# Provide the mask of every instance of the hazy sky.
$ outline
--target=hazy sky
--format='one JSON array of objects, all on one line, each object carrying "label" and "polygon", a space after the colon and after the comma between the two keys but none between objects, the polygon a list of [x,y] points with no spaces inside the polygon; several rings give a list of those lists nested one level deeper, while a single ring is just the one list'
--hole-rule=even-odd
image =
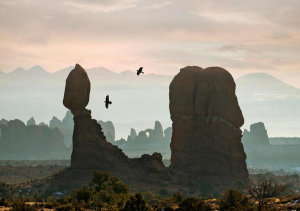
[{"label": "hazy sky", "polygon": [[164,74],[175,74],[179,68],[187,65],[210,66],[222,66],[229,70],[236,77],[251,72],[265,72],[270,73],[294,85],[299,84],[300,72],[300,0],[196,0],[192,1],[174,0],[28,0],[0,0],[0,71],[8,72],[20,66],[27,68],[37,64],[52,72],[78,63],[87,68],[102,66],[118,72],[128,69],[134,70],[141,65],[149,72]]}]

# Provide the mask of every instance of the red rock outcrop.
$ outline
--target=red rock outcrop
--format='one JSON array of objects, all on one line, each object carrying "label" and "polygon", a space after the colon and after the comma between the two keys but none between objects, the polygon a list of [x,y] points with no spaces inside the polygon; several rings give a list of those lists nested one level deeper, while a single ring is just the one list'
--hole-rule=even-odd
[{"label": "red rock outcrop", "polygon": [[[75,69],[68,75],[65,92],[64,105],[71,110],[74,115],[73,150],[71,160],[71,167],[53,177],[46,185],[57,191],[62,187],[71,189],[75,187],[89,182],[93,171],[105,171],[130,185],[132,191],[151,191],[158,192],[162,187],[172,192],[183,191],[187,194],[200,194],[204,195],[221,192],[239,182],[248,183],[248,173],[245,161],[246,157],[241,140],[241,132],[240,128],[243,124],[243,116],[238,104],[235,94],[235,84],[230,74],[222,68],[212,68],[202,69],[198,67],[185,67],[175,77],[170,85],[170,110],[173,127],[171,147],[172,153],[170,168],[165,167],[162,162],[162,157],[159,152],[152,155],[143,155],[139,158],[130,159],[117,147],[107,141],[102,131],[101,125],[91,118],[91,111],[84,109],[89,100],[90,83],[87,76],[82,67],[76,65]],[[158,137],[163,136],[162,127],[157,124],[156,128]],[[146,132],[142,130],[136,138],[147,138]],[[171,134],[172,129],[167,134]]]},{"label": "red rock outcrop", "polygon": [[235,83],[230,73],[224,69],[217,67],[210,67],[205,69],[195,66],[188,66],[181,69],[179,73],[175,76],[169,87],[170,109],[171,118],[173,122],[173,131],[171,145],[171,168],[175,170],[182,171],[187,174],[195,176],[213,184],[222,183],[228,185],[239,182],[244,183],[248,183],[248,172],[246,162],[246,155],[241,140],[242,134],[240,128],[244,122],[243,116],[235,94]]},{"label": "red rock outcrop", "polygon": [[152,155],[145,155],[140,158],[130,159],[116,146],[109,143],[103,133],[101,125],[95,120],[91,118],[91,111],[84,108],[89,103],[90,83],[87,74],[81,66],[77,64],[74,70],[71,71],[66,81],[65,93],[63,102],[66,107],[69,108],[74,115],[73,148],[71,159],[71,167],[70,171],[74,170],[87,171],[82,175],[82,179],[88,181],[85,177],[89,177],[94,170],[107,172],[122,179],[130,184],[134,185],[138,179],[137,175],[141,176],[141,181],[145,182],[147,179],[154,180],[148,175],[160,174],[166,171],[166,167],[162,164],[162,157],[159,153],[155,153]]}]

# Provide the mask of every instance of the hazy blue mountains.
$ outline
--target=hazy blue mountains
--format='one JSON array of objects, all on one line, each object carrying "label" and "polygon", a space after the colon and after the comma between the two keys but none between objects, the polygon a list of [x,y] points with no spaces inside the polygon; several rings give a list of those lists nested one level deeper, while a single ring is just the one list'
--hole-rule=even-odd
[{"label": "hazy blue mountains", "polygon": [[[127,70],[120,73],[116,73],[102,67],[98,67],[86,70],[92,83],[90,102],[88,106],[93,112],[92,115],[95,119],[109,120],[113,122],[115,127],[116,139],[121,137],[126,138],[129,133],[131,128],[142,130],[152,127],[155,120],[159,120],[162,124],[164,128],[171,126],[171,122],[169,116],[169,84],[174,76],[159,75],[157,74],[146,74],[138,77],[134,71]],[[64,117],[66,110],[63,106],[62,102],[64,90],[65,80],[72,67],[65,68],[54,73],[49,73],[40,66],[35,66],[27,70],[19,68],[9,73],[0,73],[0,118],[11,119],[19,119],[26,121],[33,115],[38,122],[47,122],[51,119],[53,115],[61,119]],[[300,90],[285,83],[270,75],[262,73],[252,73],[236,79],[237,89],[237,95],[246,121],[245,128],[249,127],[252,122],[264,122],[269,131],[270,136],[300,136]],[[107,110],[104,106],[104,97],[109,94],[113,103],[111,107]],[[147,67],[144,72],[147,73]]]}]

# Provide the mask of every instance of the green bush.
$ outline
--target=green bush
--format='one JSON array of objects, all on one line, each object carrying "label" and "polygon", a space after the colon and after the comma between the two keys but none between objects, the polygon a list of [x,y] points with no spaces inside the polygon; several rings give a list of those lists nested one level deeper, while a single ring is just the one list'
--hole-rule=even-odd
[{"label": "green bush", "polygon": [[219,201],[220,206],[219,209],[220,211],[231,210],[237,210],[235,211],[242,210],[253,210],[249,201],[247,197],[240,192],[241,191],[231,189],[231,190],[226,191],[221,197]]},{"label": "green bush", "polygon": [[70,203],[71,204],[66,204],[60,205],[54,209],[57,211],[68,211],[73,210],[72,204]]},{"label": "green bush", "polygon": [[139,193],[133,196],[132,195],[128,201],[127,201],[125,206],[123,210],[124,211],[147,211],[151,210],[149,204],[143,199],[141,194]]},{"label": "green bush", "polygon": [[18,210],[23,211],[33,211],[38,209],[29,206],[25,204],[25,200],[23,199],[19,199],[15,201],[14,200],[13,206],[12,204],[13,210],[20,211]]},{"label": "green bush", "polygon": [[174,202],[178,203],[182,201],[184,198],[184,196],[179,192],[177,192],[173,194],[173,198]]},{"label": "green bush", "polygon": [[78,201],[82,201],[81,200],[85,202],[87,202],[92,198],[93,192],[91,188],[84,186],[82,187],[78,190],[73,192],[73,198],[77,199]]},{"label": "green bush", "polygon": [[119,194],[124,193],[128,193],[129,191],[129,189],[128,185],[122,183],[118,178],[110,176],[106,173],[98,172],[93,172],[93,178],[91,182],[90,181],[90,186],[94,188],[94,192],[98,192],[102,190],[108,191],[109,192],[113,192]]},{"label": "green bush", "polygon": [[179,206],[179,211],[191,211],[189,210],[198,211],[207,211],[211,210],[210,206],[206,204],[204,200],[197,198],[193,197],[191,198],[187,198],[182,201],[178,206]]}]

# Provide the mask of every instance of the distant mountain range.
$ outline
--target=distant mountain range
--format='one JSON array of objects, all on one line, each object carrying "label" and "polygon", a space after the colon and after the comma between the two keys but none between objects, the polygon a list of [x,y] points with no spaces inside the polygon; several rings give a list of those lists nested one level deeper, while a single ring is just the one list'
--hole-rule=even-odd
[{"label": "distant mountain range", "polygon": [[236,83],[238,88],[237,90],[238,94],[244,95],[247,97],[251,96],[257,99],[266,98],[281,98],[288,97],[292,96],[299,97],[300,93],[300,89],[294,87],[285,83],[278,79],[268,74],[264,73],[251,73],[253,74],[248,74],[241,77],[236,80]]},{"label": "distant mountain range", "polygon": [[264,122],[271,136],[290,136],[288,137],[300,136],[300,89],[293,87],[270,75],[263,73],[255,73],[251,74],[245,75],[236,80],[236,92],[246,121],[245,127],[249,127],[253,123],[262,121]]},{"label": "distant mountain range", "polygon": [[[174,76],[170,75],[146,74],[138,77],[135,72],[129,70],[119,73],[114,72],[102,67],[98,67],[87,70],[91,83],[91,93],[90,102],[88,108],[92,110],[92,116],[97,119],[113,121],[116,129],[116,138],[126,137],[132,127],[138,130],[152,127],[155,120],[159,120],[165,128],[172,125],[169,116],[169,85]],[[36,120],[48,123],[53,115],[62,118],[66,111],[62,103],[63,96],[64,92],[65,80],[68,74],[73,67],[69,67],[53,73],[49,73],[43,68],[39,66],[35,66],[27,70],[19,68],[9,73],[0,73],[0,118],[11,119],[19,119],[26,121],[33,116]],[[253,73],[241,77],[236,80],[237,90],[237,94],[246,122],[244,126],[248,128],[250,124],[261,121],[264,122],[271,136],[300,136],[300,89],[291,86],[270,75],[263,73]],[[106,93],[110,95],[113,103],[110,109],[106,110],[103,103]]]}]

